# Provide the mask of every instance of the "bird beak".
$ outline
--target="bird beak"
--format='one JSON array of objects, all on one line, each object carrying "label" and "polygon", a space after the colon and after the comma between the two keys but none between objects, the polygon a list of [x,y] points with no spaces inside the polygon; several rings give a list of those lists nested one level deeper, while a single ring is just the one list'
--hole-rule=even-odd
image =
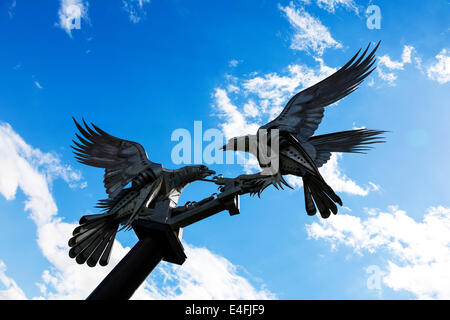
[{"label": "bird beak", "polygon": [[209,170],[206,172],[210,175],[213,175],[217,173],[213,170]]},{"label": "bird beak", "polygon": [[226,150],[226,145],[223,145],[223,146],[218,149],[220,150]]}]

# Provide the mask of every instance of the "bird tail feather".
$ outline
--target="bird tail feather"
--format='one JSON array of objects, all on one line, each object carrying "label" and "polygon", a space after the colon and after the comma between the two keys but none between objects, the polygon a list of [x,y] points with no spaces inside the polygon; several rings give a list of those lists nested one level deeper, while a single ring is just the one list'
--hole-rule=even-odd
[{"label": "bird tail feather", "polygon": [[385,142],[384,137],[380,136],[382,134],[387,132],[387,131],[363,129],[358,129],[332,133],[310,137],[309,141],[318,151],[335,152],[364,153],[372,148],[371,144],[380,143]]},{"label": "bird tail feather", "polygon": [[306,173],[303,177],[305,204],[306,210],[308,215],[313,215],[317,213],[316,206],[320,213],[323,218],[328,218],[332,212],[333,214],[337,214],[338,210],[335,202],[342,206],[342,202],[340,198],[336,194],[331,187],[327,185],[325,181],[316,177],[310,173]]},{"label": "bird tail feather", "polygon": [[74,229],[73,236],[69,241],[69,256],[76,259],[77,263],[82,264],[86,262],[88,266],[93,267],[99,262],[100,265],[105,266],[108,264],[110,255],[117,231],[119,224],[118,222],[114,220],[112,214],[96,214],[92,215],[85,215],[80,220],[80,225]]}]

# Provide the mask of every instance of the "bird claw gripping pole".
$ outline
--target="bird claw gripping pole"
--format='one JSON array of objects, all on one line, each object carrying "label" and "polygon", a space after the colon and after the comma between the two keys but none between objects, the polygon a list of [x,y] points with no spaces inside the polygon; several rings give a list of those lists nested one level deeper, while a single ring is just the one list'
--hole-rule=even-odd
[{"label": "bird claw gripping pole", "polygon": [[240,213],[239,206],[239,196],[248,192],[248,182],[245,186],[241,179],[235,178],[230,178],[214,177],[213,180],[208,180],[219,185],[220,193],[212,195],[197,202],[189,202],[184,205],[173,208],[169,208],[166,212],[168,214],[160,214],[164,211],[159,210],[148,216],[148,220],[153,222],[165,224],[174,230],[178,230],[198,221],[202,220],[210,216],[225,210],[229,212],[230,215],[235,215]]},{"label": "bird claw gripping pole", "polygon": [[239,196],[252,191],[252,184],[239,178],[229,178],[215,177],[210,181],[219,185],[220,193],[212,195],[198,202],[192,202],[171,209],[169,200],[158,201],[153,209],[146,208],[150,213],[143,218],[137,219],[132,223],[132,227],[138,237],[139,241],[105,278],[89,296],[87,300],[128,300],[161,260],[181,265],[186,259],[180,237],[182,232],[182,228],[220,212],[226,210],[232,215],[239,214]]},{"label": "bird claw gripping pole", "polygon": [[210,196],[197,202],[189,202],[182,206],[171,208],[169,200],[158,202],[152,212],[147,219],[138,219],[133,224],[133,228],[139,239],[143,239],[149,233],[156,233],[163,238],[165,242],[163,260],[181,265],[185,261],[186,257],[180,240],[182,232],[182,228],[222,211],[227,210],[230,215],[235,215],[240,213],[239,206],[239,195],[245,193],[245,189],[239,179],[235,179],[218,177],[214,177],[212,181],[218,184],[221,192]]}]

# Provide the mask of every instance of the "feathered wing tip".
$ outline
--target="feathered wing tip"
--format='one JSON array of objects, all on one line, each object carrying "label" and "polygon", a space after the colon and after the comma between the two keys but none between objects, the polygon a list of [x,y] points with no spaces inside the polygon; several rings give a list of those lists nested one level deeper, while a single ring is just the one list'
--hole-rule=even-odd
[{"label": "feathered wing tip", "polygon": [[79,141],[72,140],[74,146],[72,145],[73,152],[77,161],[83,164],[92,166],[97,167],[104,167],[108,165],[103,161],[99,162],[92,158],[88,151],[92,148],[94,144],[106,138],[115,138],[110,135],[91,123],[92,128],[82,119],[84,127],[78,123],[73,116],[73,120],[81,135],[75,134]]},{"label": "feathered wing tip", "polygon": [[[371,45],[370,42],[362,54],[360,56],[361,49],[341,68],[338,72],[352,71],[355,77],[352,80],[352,86],[348,89],[353,91],[362,81],[377,68],[372,66],[375,64],[376,60],[375,54],[381,42],[381,39],[367,56],[366,55]],[[359,57],[356,61],[356,59],[359,55]]]},{"label": "feathered wing tip", "polygon": [[[118,158],[118,151],[125,153],[121,155],[126,155],[127,150],[120,149],[123,142],[129,142],[115,137],[107,133],[92,123],[90,127],[83,118],[82,120],[84,127],[78,123],[73,116],[73,120],[80,134],[75,134],[79,141],[73,140],[72,141],[74,145],[70,145],[77,161],[83,164],[95,167],[109,169],[116,168],[122,159]],[[141,146],[135,143],[135,145]]]},{"label": "feathered wing tip", "polygon": [[369,76],[376,68],[374,65],[376,61],[376,57],[375,54],[381,42],[380,40],[370,53],[367,53],[371,45],[370,43],[364,51],[360,55],[361,49],[342,67],[333,74],[312,87],[311,88],[324,86],[326,88],[332,88],[331,93],[325,94],[321,103],[323,106],[332,104],[340,100],[354,91],[355,91],[365,78]]},{"label": "feathered wing tip", "polygon": [[357,135],[356,139],[361,140],[356,144],[352,146],[350,152],[359,153],[363,153],[366,151],[373,149],[373,144],[380,143],[386,143],[386,137],[381,135],[389,131],[381,130],[358,129],[355,130]]},{"label": "feathered wing tip", "polygon": [[76,259],[77,263],[82,264],[86,262],[88,266],[93,267],[100,261],[100,265],[104,266],[108,264],[110,255],[119,223],[111,220],[111,215],[100,214],[83,216],[80,220],[80,226],[76,227],[73,232],[73,237],[69,240],[68,244],[71,248],[69,251],[69,256]]}]

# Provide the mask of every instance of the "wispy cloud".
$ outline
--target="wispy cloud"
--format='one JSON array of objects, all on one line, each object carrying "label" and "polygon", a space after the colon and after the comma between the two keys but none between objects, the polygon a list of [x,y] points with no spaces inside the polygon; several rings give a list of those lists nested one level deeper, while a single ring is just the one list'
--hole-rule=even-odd
[{"label": "wispy cloud", "polygon": [[11,20],[13,18],[15,13],[15,9],[17,4],[16,0],[13,0],[8,7],[8,14]]},{"label": "wispy cloud", "polygon": [[135,294],[134,299],[200,299],[205,300],[218,299],[222,300],[237,299],[274,299],[277,297],[262,285],[258,290],[252,286],[248,280],[239,274],[236,266],[232,264],[229,260],[212,252],[206,248],[198,248],[184,243],[184,245],[188,258],[182,266],[164,263],[157,269],[156,274],[152,274],[152,278],[161,279],[166,285],[159,288],[154,280],[147,281],[140,291]]},{"label": "wispy cloud", "polygon": [[385,285],[395,290],[405,290],[414,294],[420,299],[450,299],[450,209],[442,206],[428,208],[422,222],[417,222],[396,206],[390,206],[388,212],[373,209],[368,211],[369,217],[365,219],[345,214],[338,215],[328,220],[321,219],[319,223],[315,222],[306,226],[308,234],[312,239],[322,239],[330,242],[334,250],[340,244],[350,247],[358,254],[362,254],[366,251],[372,254],[383,250],[390,254],[383,277],[383,281]]},{"label": "wispy cloud", "polygon": [[436,57],[436,61],[427,68],[427,74],[429,78],[436,81],[441,84],[449,83],[450,79],[450,56],[447,50],[443,49]]},{"label": "wispy cloud", "polygon": [[150,0],[122,0],[123,5],[123,9],[128,13],[130,21],[134,23],[138,23],[147,16],[147,12],[145,8],[146,5],[150,4]]},{"label": "wispy cloud", "polygon": [[242,85],[245,90],[254,95],[260,101],[262,111],[271,118],[277,115],[290,97],[301,89],[311,86],[335,72],[338,69],[327,66],[321,58],[314,58],[318,63],[318,68],[312,68],[305,65],[292,64],[287,67],[287,70],[280,75],[276,72],[254,77],[244,80]]},{"label": "wispy cloud", "polygon": [[280,10],[284,13],[295,32],[292,37],[290,47],[295,50],[299,50],[314,54],[321,56],[327,48],[333,48],[335,49],[342,48],[342,44],[334,39],[327,27],[324,26],[320,20],[312,16],[302,8],[296,8],[292,1],[287,7],[279,6]]},{"label": "wispy cloud", "polygon": [[63,29],[72,38],[72,29],[81,29],[81,20],[88,21],[88,2],[84,0],[60,0],[60,7],[58,11],[59,22],[57,25]]},{"label": "wispy cloud", "polygon": [[391,59],[390,55],[384,55],[378,58],[377,71],[378,75],[382,80],[386,82],[391,86],[395,86],[395,82],[398,77],[394,71],[404,70],[405,65],[413,63],[413,58],[415,64],[417,68],[421,69],[421,59],[417,56],[415,48],[412,46],[405,45],[401,56],[401,60],[397,61]]},{"label": "wispy cloud", "polygon": [[233,59],[229,61],[228,65],[231,67],[236,67],[241,61],[242,60]]},{"label": "wispy cloud", "polygon": [[43,89],[43,87],[38,81],[34,81],[35,86],[40,89]]},{"label": "wispy cloud", "polygon": [[226,91],[220,88],[216,88],[214,94],[215,103],[219,117],[226,119],[220,125],[227,139],[235,136],[239,136],[248,134],[253,133],[259,128],[258,124],[248,121],[243,113],[239,111],[237,107],[231,101]]},{"label": "wispy cloud", "polygon": [[379,186],[372,182],[368,182],[368,186],[364,187],[360,186],[354,181],[347,176],[339,167],[338,161],[342,158],[342,154],[338,153],[333,153],[329,161],[320,169],[320,171],[324,178],[331,187],[337,192],[343,192],[355,195],[363,196],[367,196],[371,191],[379,191]]},{"label": "wispy cloud", "polygon": [[[357,14],[359,13],[359,9],[354,0],[316,0],[317,5],[321,8],[326,10],[329,12],[334,13],[337,8],[342,7],[348,10],[353,11]],[[307,4],[311,4],[312,0],[300,0],[304,3]]]},{"label": "wispy cloud", "polygon": [[344,7],[345,9],[353,11],[357,14],[359,13],[358,7],[357,6],[354,0],[317,0],[319,7],[323,8],[330,12],[335,12],[336,8],[340,7]]},{"label": "wispy cloud", "polygon": [[[216,88],[213,95],[216,115],[224,121],[219,124],[223,131],[227,139],[236,136],[244,135],[250,133],[254,134],[260,125],[271,120],[280,112],[287,101],[294,93],[302,88],[309,86],[321,80],[336,70],[325,65],[322,59],[316,58],[319,63],[319,69],[310,68],[304,65],[289,65],[286,71],[281,74],[275,72],[262,75],[256,75],[241,79],[230,76],[226,77],[226,82],[225,86],[227,89]],[[242,107],[238,107],[230,97],[234,93],[234,98]]]},{"label": "wispy cloud", "polygon": [[22,289],[18,286],[14,280],[6,275],[6,270],[7,270],[6,266],[3,261],[0,260],[0,300],[21,300],[28,299]]},{"label": "wispy cloud", "polygon": [[[43,153],[27,144],[8,124],[0,124],[0,193],[8,200],[13,200],[19,188],[26,196],[25,207],[37,228],[37,241],[42,253],[52,266],[42,272],[42,281],[38,284],[42,295],[35,298],[60,299],[84,299],[130,249],[115,241],[109,265],[105,268],[100,267],[90,268],[84,265],[79,265],[69,258],[67,242],[76,224],[63,222],[61,217],[57,215],[58,209],[50,189],[51,181],[56,178],[61,178],[70,183],[80,181],[79,176],[49,153]],[[259,289],[252,286],[248,280],[242,276],[230,261],[204,248],[198,248],[185,244],[188,257],[187,262],[181,267],[170,266],[163,264],[155,272],[161,279],[162,285],[150,279],[139,288],[134,297],[142,299],[176,299],[180,298],[191,299],[267,299],[275,296],[262,285]],[[6,291],[0,291],[0,296],[25,298],[25,294],[19,289],[11,279],[5,276],[4,265],[0,264],[0,282],[6,287]]]}]

